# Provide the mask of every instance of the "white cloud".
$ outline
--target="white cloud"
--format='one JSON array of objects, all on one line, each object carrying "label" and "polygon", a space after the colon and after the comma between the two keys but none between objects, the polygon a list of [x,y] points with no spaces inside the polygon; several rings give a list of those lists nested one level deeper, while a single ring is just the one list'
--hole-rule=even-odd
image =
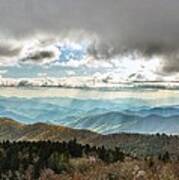
[{"label": "white cloud", "polygon": [[40,77],[47,77],[49,75],[46,73],[38,73],[37,76]]},{"label": "white cloud", "polygon": [[75,71],[69,70],[65,72],[67,73],[66,74],[70,76],[72,76],[76,74]]},{"label": "white cloud", "polygon": [[146,77],[141,74],[135,74],[131,77],[127,79],[125,79],[121,78],[119,74],[113,73],[108,73],[104,74],[100,73],[96,73],[92,76],[70,76],[61,78],[49,77],[45,76],[45,74],[39,74],[39,77],[33,78],[21,78],[17,79],[11,78],[4,78],[0,76],[0,86],[4,86],[7,87],[12,86],[16,87],[18,86],[22,86],[41,87],[51,87],[78,88],[90,88],[92,89],[101,88],[109,90],[116,90],[124,88],[146,88],[153,89],[151,88],[161,89],[165,88],[166,89],[179,89],[179,82],[169,81],[172,80],[168,78],[162,79],[163,81],[159,82],[157,81],[151,82],[153,81],[143,82],[143,80],[147,80],[144,78]]},{"label": "white cloud", "polygon": [[0,74],[6,74],[7,72],[7,70],[0,70]]}]

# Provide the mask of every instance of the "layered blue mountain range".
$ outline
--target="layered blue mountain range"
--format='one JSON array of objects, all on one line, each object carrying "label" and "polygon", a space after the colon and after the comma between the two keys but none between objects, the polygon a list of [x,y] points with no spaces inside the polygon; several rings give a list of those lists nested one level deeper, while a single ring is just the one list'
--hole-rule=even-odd
[{"label": "layered blue mountain range", "polygon": [[156,106],[141,100],[137,99],[128,99],[106,100],[79,99],[69,98],[24,98],[20,98],[12,97],[8,98],[4,97],[0,97],[0,117],[6,117],[11,118],[18,121],[29,124],[29,123],[42,122],[57,124],[68,126],[74,128],[87,129],[95,131],[104,134],[124,132],[139,133],[157,133],[179,134],[179,105],[170,105]]}]

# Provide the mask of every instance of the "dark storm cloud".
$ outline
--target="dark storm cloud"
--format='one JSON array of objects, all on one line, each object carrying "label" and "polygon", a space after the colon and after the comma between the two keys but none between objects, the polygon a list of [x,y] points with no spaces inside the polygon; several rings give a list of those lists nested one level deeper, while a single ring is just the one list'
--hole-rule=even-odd
[{"label": "dark storm cloud", "polygon": [[171,53],[167,55],[164,56],[163,71],[167,73],[175,73],[179,72],[179,52],[174,52],[172,53]]},{"label": "dark storm cloud", "polygon": [[[40,32],[61,34],[61,31],[77,29],[82,29],[86,31],[96,33],[102,41],[96,45],[89,48],[89,52],[98,58],[106,58],[110,57],[114,54],[120,53],[124,51],[140,50],[143,54],[148,56],[165,54],[166,58],[166,67],[169,63],[173,67],[170,63],[174,63],[174,66],[177,65],[178,59],[173,55],[179,48],[179,0],[74,0],[5,0],[0,0],[0,16],[1,32],[3,33],[10,34],[16,38],[21,38],[32,35]],[[173,71],[173,68],[168,68],[168,72]]]},{"label": "dark storm cloud", "polygon": [[42,62],[44,59],[50,59],[54,57],[56,55],[51,51],[47,51],[43,50],[45,51],[37,51],[32,54],[31,54],[28,56],[22,59],[21,62],[23,62],[32,61],[38,63]]}]

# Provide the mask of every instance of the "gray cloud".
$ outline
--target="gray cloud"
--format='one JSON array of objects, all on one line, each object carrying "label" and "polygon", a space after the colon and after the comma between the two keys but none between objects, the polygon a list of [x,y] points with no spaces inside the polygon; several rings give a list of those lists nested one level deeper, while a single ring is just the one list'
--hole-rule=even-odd
[{"label": "gray cloud", "polygon": [[16,56],[20,53],[21,49],[21,47],[15,47],[12,45],[7,43],[4,43],[0,44],[0,56],[3,57],[11,57]]},{"label": "gray cloud", "polygon": [[100,42],[99,44],[94,42],[88,47],[88,49],[87,50],[89,54],[93,56],[96,59],[108,59],[112,57],[115,53],[114,47],[111,45],[103,43]]},{"label": "gray cloud", "polygon": [[[179,71],[178,59],[172,55],[179,50],[179,0],[155,0],[151,1],[147,0],[90,0],[42,0],[25,0],[21,1],[17,0],[0,0],[0,21],[2,34],[10,35],[15,38],[23,38],[34,34],[43,32],[48,34],[59,34],[66,31],[82,29],[88,32],[96,33],[102,42],[92,46],[87,50],[97,58],[107,58],[124,51],[140,50],[144,55],[150,56],[155,55],[165,55],[166,57],[165,64],[163,70],[167,72]],[[4,49],[1,54],[9,54]],[[11,50],[9,53],[14,53]]]}]

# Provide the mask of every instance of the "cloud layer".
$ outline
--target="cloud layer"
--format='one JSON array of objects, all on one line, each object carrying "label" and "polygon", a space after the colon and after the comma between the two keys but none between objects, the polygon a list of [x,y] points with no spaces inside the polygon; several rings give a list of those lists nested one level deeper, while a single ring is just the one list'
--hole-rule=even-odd
[{"label": "cloud layer", "polygon": [[[179,1],[175,0],[157,0],[153,1],[143,0],[109,0],[75,0],[77,1],[70,0],[66,1],[50,0],[26,0],[22,1],[14,0],[0,0],[0,38],[2,43],[0,45],[0,66],[5,66],[27,64],[48,65],[52,63],[59,65],[58,61],[62,51],[56,47],[63,44],[70,44],[83,47],[85,52],[82,56],[74,52],[69,52],[65,57],[68,61],[60,64],[75,67],[84,66],[95,68],[98,66],[110,68],[114,67],[113,72],[122,63],[129,70],[132,63],[138,71],[130,73],[131,77],[136,77],[138,73],[144,76],[154,74],[153,76],[172,76],[179,72],[179,10]],[[143,75],[144,68],[146,73]],[[125,58],[126,64],[123,62]],[[137,68],[139,64],[141,68]]]},{"label": "cloud layer", "polygon": [[138,81],[133,81],[133,79],[132,78],[122,82],[120,78],[116,78],[115,76],[109,75],[95,74],[94,76],[90,76],[82,77],[74,76],[61,78],[47,77],[43,75],[37,78],[21,78],[17,79],[11,78],[2,78],[0,75],[0,87],[45,87],[68,88],[89,89],[93,89],[110,90],[108,91],[115,90],[123,90],[127,89],[128,90],[132,89],[137,90],[141,89],[148,90],[179,90],[179,83],[177,82],[172,82],[168,81],[158,82],[142,81],[141,77],[138,76]]}]

